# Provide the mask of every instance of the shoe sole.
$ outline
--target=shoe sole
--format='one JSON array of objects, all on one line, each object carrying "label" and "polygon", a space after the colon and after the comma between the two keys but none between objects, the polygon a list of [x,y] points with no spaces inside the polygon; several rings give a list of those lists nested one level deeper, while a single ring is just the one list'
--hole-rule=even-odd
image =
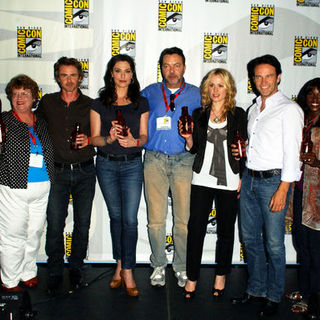
[{"label": "shoe sole", "polygon": [[185,287],[186,283],[186,281],[181,281],[183,282],[179,281],[178,282],[178,286],[182,288]]},{"label": "shoe sole", "polygon": [[161,287],[165,286],[165,281],[160,281],[162,282],[156,281],[151,281],[151,285],[157,287]]}]

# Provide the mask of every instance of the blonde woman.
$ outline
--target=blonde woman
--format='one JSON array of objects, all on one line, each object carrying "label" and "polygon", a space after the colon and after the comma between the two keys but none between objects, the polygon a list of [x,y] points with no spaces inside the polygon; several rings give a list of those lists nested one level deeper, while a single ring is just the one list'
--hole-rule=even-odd
[{"label": "blonde woman", "polygon": [[201,85],[201,108],[195,110],[193,114],[193,134],[180,134],[186,139],[186,147],[191,153],[196,155],[193,167],[193,176],[191,190],[190,219],[188,225],[187,256],[187,272],[188,280],[185,286],[184,295],[186,300],[191,300],[194,295],[199,274],[203,248],[203,243],[207,228],[208,216],[211,211],[213,199],[215,200],[217,227],[216,260],[216,275],[212,291],[213,297],[219,297],[224,294],[226,274],[230,272],[232,258],[234,238],[234,225],[237,213],[238,197],[241,185],[240,174],[244,165],[243,160],[237,162],[231,154],[231,145],[238,130],[245,140],[247,139],[246,126],[246,113],[235,105],[236,86],[232,76],[226,69],[213,69],[203,79]]}]

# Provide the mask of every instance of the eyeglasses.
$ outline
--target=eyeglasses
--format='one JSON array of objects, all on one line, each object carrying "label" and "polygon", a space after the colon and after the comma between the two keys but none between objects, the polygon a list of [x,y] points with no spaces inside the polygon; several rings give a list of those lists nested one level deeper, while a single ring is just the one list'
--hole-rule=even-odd
[{"label": "eyeglasses", "polygon": [[19,97],[23,99],[25,99],[31,95],[31,93],[29,92],[19,92],[21,93],[14,92],[16,93],[12,93],[12,99],[18,99]]},{"label": "eyeglasses", "polygon": [[171,111],[174,111],[175,109],[174,98],[175,100],[175,94],[171,94],[170,97],[170,105],[169,106]]}]

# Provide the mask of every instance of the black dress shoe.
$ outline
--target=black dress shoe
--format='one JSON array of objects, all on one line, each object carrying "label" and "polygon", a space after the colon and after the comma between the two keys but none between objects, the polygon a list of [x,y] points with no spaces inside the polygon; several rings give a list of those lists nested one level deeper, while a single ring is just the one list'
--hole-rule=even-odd
[{"label": "black dress shoe", "polygon": [[241,297],[235,297],[231,298],[231,303],[236,305],[237,304],[245,304],[251,302],[260,302],[264,300],[264,298],[260,297],[258,297],[251,295],[247,293],[246,293]]},{"label": "black dress shoe", "polygon": [[73,289],[77,289],[83,286],[85,286],[85,284],[82,277],[82,273],[80,269],[71,269],[69,272],[70,284]]},{"label": "black dress shoe", "polygon": [[50,275],[48,278],[47,287],[48,293],[54,295],[58,289],[59,289],[62,283],[63,279],[62,275]]},{"label": "black dress shoe", "polygon": [[278,309],[279,303],[268,300],[263,304],[263,305],[259,311],[258,310],[258,315],[261,316],[270,316],[275,315]]}]

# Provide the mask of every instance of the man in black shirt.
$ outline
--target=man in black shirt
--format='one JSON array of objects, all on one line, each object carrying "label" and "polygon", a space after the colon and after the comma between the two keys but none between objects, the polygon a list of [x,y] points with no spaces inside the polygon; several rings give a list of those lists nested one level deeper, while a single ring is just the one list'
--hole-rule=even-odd
[{"label": "man in black shirt", "polygon": [[[83,75],[80,62],[73,58],[62,57],[54,65],[54,77],[60,88],[60,92],[45,95],[41,100],[36,114],[47,121],[50,135],[54,146],[55,168],[55,180],[51,187],[47,211],[47,222],[46,253],[48,257],[48,290],[52,293],[61,285],[63,277],[64,257],[65,252],[63,232],[68,211],[69,198],[72,194],[74,224],[72,236],[71,254],[69,258],[69,271],[71,287],[76,288],[82,284],[82,277],[81,270],[85,256],[86,258],[92,205],[95,189],[95,170],[93,158],[95,154],[94,148],[89,144],[90,126],[90,111],[92,99],[82,94],[79,88]],[[79,149],[75,150],[71,147],[70,137],[76,123],[80,123],[82,133],[77,136],[76,143]]]}]

